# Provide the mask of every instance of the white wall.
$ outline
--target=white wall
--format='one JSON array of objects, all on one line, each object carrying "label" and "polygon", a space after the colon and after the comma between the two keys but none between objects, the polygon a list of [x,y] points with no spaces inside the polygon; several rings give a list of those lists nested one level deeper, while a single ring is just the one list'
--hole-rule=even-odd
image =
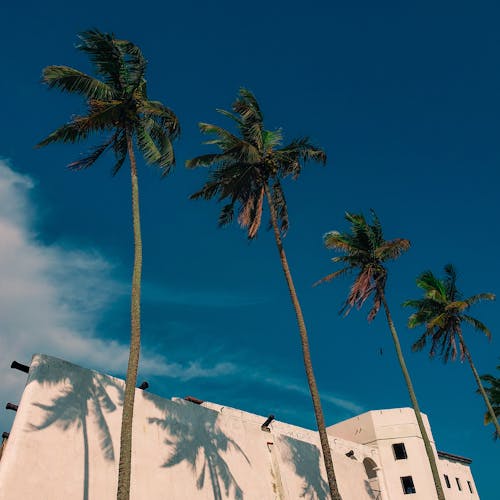
[{"label": "white wall", "polygon": [[[316,432],[274,421],[268,434],[259,428],[266,418],[208,402],[201,406],[181,400],[167,400],[137,389],[135,407],[133,437],[132,498],[136,500],[175,499],[183,500],[190,499],[327,499],[328,489]],[[121,409],[124,383],[120,380],[88,370],[48,356],[36,355],[32,363],[28,379],[0,466],[0,500],[17,498],[52,500],[85,499],[106,500],[115,498]],[[367,500],[377,498],[377,493],[371,488],[362,461],[368,456],[380,462],[377,449],[339,438],[330,437],[339,488],[344,499]],[[344,454],[352,450],[355,458],[349,458]]]}]

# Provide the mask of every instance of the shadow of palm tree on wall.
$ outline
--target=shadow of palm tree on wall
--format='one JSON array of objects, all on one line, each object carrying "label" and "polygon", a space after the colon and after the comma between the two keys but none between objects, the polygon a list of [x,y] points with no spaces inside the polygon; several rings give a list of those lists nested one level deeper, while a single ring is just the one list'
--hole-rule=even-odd
[{"label": "shadow of palm tree on wall", "polygon": [[116,406],[108,392],[111,387],[118,391],[119,404],[123,404],[123,387],[119,382],[110,377],[91,371],[52,357],[44,356],[38,358],[31,368],[27,384],[36,380],[41,384],[56,385],[62,383],[66,384],[58,396],[52,399],[51,404],[33,403],[37,407],[45,411],[44,420],[38,425],[30,424],[30,430],[42,430],[54,425],[65,431],[74,426],[78,429],[82,429],[84,452],[84,470],[83,499],[88,500],[89,491],[89,452],[88,429],[88,417],[91,413],[98,434],[100,447],[105,460],[115,461],[114,449],[110,431],[104,414],[116,411]]},{"label": "shadow of palm tree on wall", "polygon": [[282,456],[284,460],[292,465],[297,475],[303,479],[304,485],[300,497],[309,500],[325,500],[330,499],[328,483],[322,478],[320,470],[320,462],[321,458],[319,450],[316,446],[310,443],[295,439],[289,436],[281,436],[279,439],[280,443],[286,448],[282,450]]},{"label": "shadow of palm tree on wall", "polygon": [[217,423],[219,413],[213,410],[197,406],[192,403],[184,401],[173,402],[156,397],[148,393],[144,393],[144,397],[153,402],[157,408],[163,412],[163,418],[149,418],[148,422],[157,425],[168,433],[169,437],[164,441],[171,449],[170,454],[161,467],[173,467],[186,461],[197,475],[196,486],[199,490],[203,489],[208,474],[212,488],[214,500],[223,500],[223,496],[221,488],[221,482],[224,489],[224,493],[227,497],[232,487],[234,491],[233,499],[243,500],[243,492],[233,475],[228,464],[224,459],[221,454],[232,448],[241,454],[250,465],[249,459],[241,448],[235,441],[224,434]]}]

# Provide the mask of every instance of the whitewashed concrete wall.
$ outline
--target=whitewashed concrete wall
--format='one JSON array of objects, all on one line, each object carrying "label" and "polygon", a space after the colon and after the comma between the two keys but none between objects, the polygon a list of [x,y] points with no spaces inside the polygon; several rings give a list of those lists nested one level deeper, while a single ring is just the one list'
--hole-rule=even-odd
[{"label": "whitewashed concrete wall", "polygon": [[[137,389],[134,418],[131,497],[136,500],[175,499],[241,499],[320,500],[328,498],[328,489],[316,432],[274,421],[268,434],[259,428],[266,418],[210,403],[200,406],[181,400],[167,400]],[[0,500],[23,498],[34,500],[64,500],[73,499],[110,500],[115,497],[121,412],[124,384],[121,380],[76,366],[48,356],[38,355],[33,359],[26,387],[0,465]],[[378,449],[331,436],[331,444],[339,487],[344,500],[384,499],[376,489],[385,481],[369,480],[362,462],[367,457],[380,464]],[[345,454],[351,450],[354,457],[348,458]]]}]

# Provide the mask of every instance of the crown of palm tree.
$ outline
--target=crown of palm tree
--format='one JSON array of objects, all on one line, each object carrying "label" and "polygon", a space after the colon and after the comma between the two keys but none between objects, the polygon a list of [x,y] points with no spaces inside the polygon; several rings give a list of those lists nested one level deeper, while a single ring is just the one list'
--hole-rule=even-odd
[{"label": "crown of palm tree", "polygon": [[109,136],[103,143],[95,147],[84,157],[68,165],[72,169],[90,168],[107,149],[112,149],[117,159],[112,174],[116,174],[123,164],[127,155],[127,135],[135,136],[138,146],[148,163],[154,163],[161,167],[165,176],[175,162],[175,158],[171,141],[179,136],[180,128],[176,115],[160,102],[148,100],[145,76],[146,62],[139,48],[131,42],[117,39],[111,34],[103,33],[94,29],[78,34],[81,41],[77,48],[88,55],[94,67],[97,78],[67,66],[47,66],[43,72],[43,81],[51,88],[57,88],[62,91],[83,96],[87,104],[87,114],[83,116],[75,116],[67,123],[53,132],[36,146],[41,147],[54,142],[72,143],[81,141],[96,133],[108,132]]},{"label": "crown of palm tree", "polygon": [[412,348],[415,351],[420,351],[426,346],[427,340],[431,341],[430,357],[433,357],[438,351],[446,363],[450,357],[454,361],[459,351],[461,360],[465,358],[464,346],[457,339],[462,323],[467,323],[475,329],[485,334],[487,338],[491,338],[491,332],[482,322],[466,313],[472,305],[482,300],[495,300],[495,295],[491,293],[480,293],[464,299],[456,285],[457,275],[453,265],[449,264],[444,267],[445,277],[439,280],[431,271],[426,271],[417,277],[416,284],[425,292],[422,299],[404,301],[403,306],[414,308],[416,311],[409,317],[408,326],[414,328],[421,325],[425,325],[425,332],[414,344]]},{"label": "crown of palm tree", "polygon": [[230,200],[223,206],[219,219],[219,225],[226,225],[233,220],[236,206],[238,209],[238,221],[241,227],[246,228],[249,240],[256,236],[261,223],[264,197],[266,186],[271,185],[273,203],[276,209],[281,229],[284,233],[288,228],[288,219],[286,203],[280,180],[288,175],[295,179],[300,175],[303,163],[311,159],[325,164],[327,156],[323,150],[312,145],[307,137],[296,139],[282,147],[282,133],[280,129],[272,131],[265,130],[262,113],[255,97],[249,90],[240,89],[239,96],[232,106],[232,112],[224,110],[217,110],[220,114],[231,119],[236,125],[239,135],[234,134],[216,125],[200,123],[200,130],[206,134],[213,134],[215,138],[204,143],[218,146],[220,152],[202,155],[187,161],[185,165],[189,168],[201,166],[212,166],[208,180],[202,189],[192,195],[191,199],[209,199],[217,197],[219,201]]},{"label": "crown of palm tree", "polygon": [[332,280],[340,276],[357,272],[357,276],[352,285],[349,294],[341,312],[347,315],[355,305],[359,310],[367,299],[373,294],[373,305],[368,315],[368,321],[373,320],[379,311],[381,304],[381,291],[384,290],[387,278],[386,262],[397,258],[411,246],[409,240],[401,238],[390,240],[384,239],[381,223],[374,210],[371,210],[372,224],[368,223],[362,214],[345,213],[345,218],[351,225],[350,232],[329,231],[324,236],[324,243],[327,248],[335,250],[344,254],[332,259],[333,263],[343,263],[343,268],[330,274],[319,280],[316,284]]}]

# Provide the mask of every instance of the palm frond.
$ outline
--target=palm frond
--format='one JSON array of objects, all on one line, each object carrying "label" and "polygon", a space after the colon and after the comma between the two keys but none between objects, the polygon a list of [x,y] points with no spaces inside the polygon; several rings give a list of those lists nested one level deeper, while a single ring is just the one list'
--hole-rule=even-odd
[{"label": "palm frond", "polygon": [[101,123],[96,123],[89,119],[89,117],[76,117],[70,122],[57,129],[44,139],[37,144],[36,147],[42,147],[55,142],[70,143],[78,142],[88,138],[93,133],[105,130],[109,127]]},{"label": "palm frond", "polygon": [[151,136],[150,131],[147,126],[143,122],[136,127],[136,136],[138,145],[144,157],[149,164],[155,163],[160,161],[161,155],[160,151],[157,145]]},{"label": "palm frond", "polygon": [[119,92],[125,91],[126,83],[124,80],[124,66],[123,55],[117,45],[113,34],[103,33],[96,29],[91,29],[80,33],[78,36],[81,42],[77,45],[77,49],[87,54],[94,66],[96,73],[104,78],[105,82],[110,85]]},{"label": "palm frond", "polygon": [[427,341],[427,335],[425,332],[412,346],[412,351],[416,352],[419,351],[423,350],[425,348]]},{"label": "palm frond", "polygon": [[146,69],[147,63],[139,47],[127,40],[119,40],[115,39],[114,42],[122,54],[122,67],[123,81],[125,81],[127,85],[127,92],[131,94],[142,87],[139,93],[144,97],[145,91],[145,82],[144,77]]},{"label": "palm frond", "polygon": [[201,155],[192,159],[186,160],[185,165],[188,168],[195,168],[200,166],[204,166],[208,167],[216,165],[227,160],[231,159],[230,155],[223,153],[213,153],[209,154]]},{"label": "palm frond", "polygon": [[314,283],[313,286],[314,287],[322,283],[331,281],[332,280],[343,275],[351,273],[353,269],[349,267],[348,267],[341,269],[327,275]]},{"label": "palm frond", "polygon": [[123,130],[118,133],[116,138],[112,146],[115,154],[116,161],[112,171],[112,175],[114,176],[118,173],[126,159],[128,152],[128,147],[126,134]]},{"label": "palm frond", "polygon": [[94,164],[99,158],[113,143],[116,138],[116,133],[110,139],[101,145],[94,148],[84,158],[80,159],[68,164],[68,168],[72,170],[79,170],[83,169],[88,168]]},{"label": "palm frond", "polygon": [[232,201],[231,203],[224,205],[222,209],[221,210],[218,221],[218,225],[221,227],[227,225],[233,220],[234,216],[234,211],[235,201]]},{"label": "palm frond", "polygon": [[240,126],[244,125],[243,124],[242,120],[240,120],[240,118],[234,114],[226,110],[222,109],[216,109],[217,112],[230,119],[234,121]]},{"label": "palm frond", "polygon": [[479,320],[466,314],[462,315],[463,319],[476,330],[481,332],[485,334],[488,339],[491,340],[491,332],[487,326]]},{"label": "palm frond", "polygon": [[82,72],[67,66],[47,66],[43,71],[42,81],[47,84],[49,88],[56,88],[62,91],[81,95],[88,99],[112,99],[116,96],[112,88],[105,83]]},{"label": "palm frond", "polygon": [[181,131],[178,118],[172,110],[158,101],[142,100],[138,111],[145,114],[148,117],[153,118],[164,131],[169,134],[171,141],[179,137]]},{"label": "palm frond", "polygon": [[493,301],[496,299],[496,295],[492,293],[480,293],[472,296],[464,300],[465,303],[466,301],[467,307],[469,307],[474,304],[483,300],[488,300]]},{"label": "palm frond", "polygon": [[[397,259],[401,255],[410,248],[410,241],[406,239],[399,238],[389,241],[385,241],[381,244],[375,246],[375,252],[376,257],[384,261]],[[377,234],[376,238],[380,237],[377,229]]]},{"label": "palm frond", "polygon": [[248,122],[252,121],[263,122],[263,115],[260,109],[260,107],[255,97],[252,92],[244,88],[240,88],[239,93],[239,98],[234,102],[232,107],[234,112],[240,115],[244,122]]}]

